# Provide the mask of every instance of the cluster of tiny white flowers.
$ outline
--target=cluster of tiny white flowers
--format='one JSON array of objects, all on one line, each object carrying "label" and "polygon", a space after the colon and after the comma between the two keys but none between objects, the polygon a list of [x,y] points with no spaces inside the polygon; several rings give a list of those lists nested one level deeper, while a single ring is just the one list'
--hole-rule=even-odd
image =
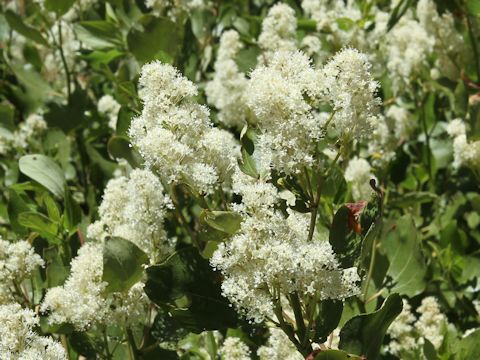
[{"label": "cluster of tiny white flowers", "polygon": [[403,309],[401,313],[390,326],[387,332],[391,339],[390,343],[387,345],[386,350],[393,355],[400,356],[407,354],[414,354],[424,343],[425,339],[431,342],[436,350],[442,345],[444,337],[444,333],[448,325],[448,321],[445,315],[441,311],[436,298],[430,296],[423,299],[420,306],[415,310],[421,316],[418,318],[412,313],[412,309],[407,300],[403,299]]},{"label": "cluster of tiny white flowers", "polygon": [[[365,40],[365,32],[354,23],[362,18],[362,13],[356,2],[351,0],[345,1],[323,0],[303,0],[301,4],[303,10],[306,16],[316,21],[317,31],[329,33],[325,38],[330,42],[340,47],[349,45],[363,48]],[[339,22],[348,18],[352,26],[347,30],[340,27]]]},{"label": "cluster of tiny white flowers", "polygon": [[105,189],[102,202],[98,210],[100,219],[89,226],[87,236],[102,242],[107,236],[120,237],[130,241],[136,245],[148,255],[152,262],[162,260],[171,253],[173,249],[167,238],[163,225],[167,210],[172,207],[170,198],[163,193],[163,187],[158,177],[148,170],[135,169],[127,176],[123,176],[110,180]]},{"label": "cluster of tiny white flowers", "polygon": [[415,328],[421,336],[430,341],[437,350],[441,346],[444,337],[442,333],[448,322],[446,317],[440,310],[439,304],[435,298],[430,296],[423,299],[420,306],[415,310],[421,315],[415,324]]},{"label": "cluster of tiny white flowers", "polygon": [[234,60],[235,57],[243,45],[239,40],[239,36],[237,32],[233,30],[228,30],[223,33],[221,37],[216,61],[214,66],[215,72],[212,81],[208,82],[205,89],[208,102],[218,109],[218,120],[227,126],[241,128],[245,125],[247,114],[247,108],[245,104],[245,89],[247,84],[247,80],[244,74],[240,72],[237,65]]},{"label": "cluster of tiny white flowers", "polygon": [[400,314],[388,328],[387,333],[390,337],[392,339],[386,347],[386,351],[394,355],[400,355],[402,351],[405,352],[411,352],[418,346],[416,338],[412,334],[414,327],[413,325],[416,319],[414,315],[411,311],[411,307],[407,300],[403,299],[403,308]]},{"label": "cluster of tiny white flowers", "polygon": [[0,239],[0,304],[4,304],[13,300],[14,289],[10,289],[13,282],[20,283],[27,277],[31,275],[39,266],[43,266],[44,262],[40,256],[34,252],[34,250],[30,244],[26,241],[22,241],[12,242]]},{"label": "cluster of tiny white flowers", "polygon": [[294,10],[286,4],[279,3],[271,7],[267,15],[262,23],[262,30],[259,36],[258,41],[260,48],[266,52],[264,55],[267,59],[269,56],[269,52],[278,51],[294,51],[297,49],[296,42],[296,32],[297,22]]},{"label": "cluster of tiny white flowers", "polygon": [[31,310],[22,308],[19,304],[12,303],[10,304],[0,305],[0,352],[2,359],[37,360],[37,359],[50,360],[62,360],[67,359],[65,351],[60,343],[49,337],[41,337],[32,330],[39,325],[39,317]]},{"label": "cluster of tiny white flowers", "polygon": [[77,257],[71,261],[71,271],[69,276],[64,285],[55,287],[49,289],[41,305],[41,311],[48,313],[48,322],[51,324],[60,324],[67,323],[71,324],[78,330],[82,331],[94,324],[103,322],[107,313],[108,309],[102,294],[105,289],[107,284],[102,281],[103,269],[103,247],[101,243],[87,243],[79,249]]},{"label": "cluster of tiny white flowers", "polygon": [[267,345],[262,346],[257,350],[257,354],[260,360],[303,360],[304,358],[296,349],[288,338],[283,331],[277,328],[270,328],[270,335],[266,344]]},{"label": "cluster of tiny white flowers", "polygon": [[274,52],[267,66],[261,65],[252,72],[247,91],[247,103],[255,116],[257,124],[261,132],[258,138],[258,147],[255,151],[262,152],[264,156],[271,156],[271,166],[279,171],[290,173],[305,165],[311,165],[313,161],[312,153],[315,147],[315,143],[322,135],[322,124],[313,114],[312,107],[305,97],[315,100],[319,98],[322,93],[319,80],[319,74],[312,66],[307,56],[300,52]]},{"label": "cluster of tiny white flowers", "polygon": [[460,66],[463,66],[464,62],[469,55],[466,49],[465,42],[462,35],[455,28],[453,15],[447,11],[440,15],[437,10],[435,2],[431,0],[420,0],[417,4],[416,11],[416,15],[420,23],[430,35],[434,41],[434,50],[437,57],[435,61],[435,68],[439,70],[443,75],[455,80],[459,77]]},{"label": "cluster of tiny white flowers", "polygon": [[323,68],[323,81],[325,85],[326,98],[330,101],[335,112],[333,122],[336,128],[343,134],[350,137],[354,136],[360,138],[365,138],[377,127],[379,120],[376,113],[380,104],[380,99],[375,96],[379,85],[373,78],[370,72],[371,65],[368,60],[367,56],[354,49],[347,48],[337,53]]},{"label": "cluster of tiny white flowers", "polygon": [[122,106],[110,95],[108,94],[101,97],[98,102],[97,107],[98,112],[107,116],[109,120],[108,124],[111,129],[114,130],[116,129],[117,120],[119,111]]},{"label": "cluster of tiny white flowers", "polygon": [[376,178],[372,173],[371,167],[367,160],[362,158],[354,157],[348,163],[347,167],[345,171],[345,180],[351,184],[353,197],[356,201],[369,199],[373,192],[373,190],[370,185],[370,180]]},{"label": "cluster of tiny white flowers", "polygon": [[241,312],[254,321],[261,321],[267,316],[271,316],[273,312],[272,293],[277,289],[286,294],[296,291],[302,294],[317,294],[322,299],[342,299],[356,294],[358,290],[356,285],[359,280],[356,268],[344,269],[340,268],[328,240],[315,236],[312,241],[308,242],[309,217],[305,214],[301,214],[289,209],[287,218],[273,207],[280,201],[276,188],[272,184],[238,174],[235,178],[234,191],[242,195],[242,204],[233,207],[245,217],[239,231],[230,239],[220,245],[211,258],[211,264],[222,272],[225,277],[222,287],[223,293]]},{"label": "cluster of tiny white flowers", "polygon": [[466,126],[463,120],[459,119],[453,119],[447,126],[447,132],[453,139],[454,162],[453,165],[457,168],[464,166],[469,167],[475,170],[480,169],[480,140],[472,141],[468,141],[466,132],[467,130]]},{"label": "cluster of tiny white flowers", "polygon": [[227,337],[219,349],[219,354],[222,360],[251,360],[251,352],[247,345],[239,338],[235,337]]},{"label": "cluster of tiny white flowers", "polygon": [[47,129],[47,125],[42,115],[34,113],[28,116],[25,121],[21,122],[16,130],[12,132],[4,128],[1,129],[0,134],[0,154],[4,155],[11,151],[21,149],[27,149],[32,140],[34,140],[40,136]]},{"label": "cluster of tiny white flowers", "polygon": [[394,135],[399,139],[408,139],[414,129],[415,129],[416,125],[413,118],[411,114],[405,107],[394,104],[387,109],[385,114],[388,120],[393,121]]},{"label": "cluster of tiny white flowers", "polygon": [[393,81],[393,89],[398,92],[406,85],[410,85],[412,75],[417,74],[426,63],[428,55],[432,53],[435,42],[434,38],[430,35],[420,23],[407,14],[403,16],[385,38],[386,53],[387,59],[387,67],[390,75]]},{"label": "cluster of tiny white flowers", "polygon": [[[186,182],[193,190],[206,194],[212,193],[221,185],[228,184],[239,153],[239,146],[229,132],[212,127],[209,117],[209,112],[206,107],[193,102],[191,98],[197,94],[197,90],[194,84],[184,77],[172,66],[156,61],[143,66],[139,83],[140,87],[139,94],[145,106],[140,117],[133,119],[129,133],[133,145],[137,147],[145,162],[147,167],[157,170],[163,180],[169,182]],[[223,140],[218,144],[205,141],[212,137]],[[210,174],[200,183],[195,182],[204,174]]]}]

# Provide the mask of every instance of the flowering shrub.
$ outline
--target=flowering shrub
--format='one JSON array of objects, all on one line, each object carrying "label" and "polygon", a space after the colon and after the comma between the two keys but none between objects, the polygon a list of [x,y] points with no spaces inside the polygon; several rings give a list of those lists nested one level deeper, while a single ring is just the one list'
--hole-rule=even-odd
[{"label": "flowering shrub", "polygon": [[223,360],[422,359],[480,359],[480,214],[480,6],[477,0],[318,1],[145,0],[24,0],[3,2],[0,6],[0,165],[0,359],[219,359]]}]

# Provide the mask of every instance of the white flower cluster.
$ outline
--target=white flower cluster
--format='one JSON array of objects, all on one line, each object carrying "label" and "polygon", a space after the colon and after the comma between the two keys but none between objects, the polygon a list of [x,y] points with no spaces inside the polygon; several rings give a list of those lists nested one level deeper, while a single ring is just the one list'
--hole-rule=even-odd
[{"label": "white flower cluster", "polygon": [[390,120],[393,124],[392,128],[393,127],[396,138],[401,139],[408,139],[414,129],[416,125],[412,116],[408,110],[403,106],[395,104],[387,108],[385,115],[389,121]]},{"label": "white flower cluster", "polygon": [[97,107],[98,112],[105,115],[109,118],[109,126],[112,130],[116,130],[116,127],[118,115],[121,105],[110,95],[108,94],[101,97],[98,102]]},{"label": "white flower cluster", "polygon": [[272,184],[251,178],[241,174],[236,174],[234,186],[234,191],[242,196],[242,204],[235,207],[244,217],[240,230],[230,239],[220,245],[211,258],[211,264],[222,272],[225,278],[222,287],[223,292],[237,308],[253,321],[261,321],[267,316],[271,316],[273,312],[273,295],[277,290],[284,295],[296,291],[301,295],[316,294],[322,299],[342,299],[356,294],[358,289],[356,284],[359,280],[356,268],[342,269],[339,266],[328,240],[315,236],[312,241],[308,242],[309,215],[298,213],[289,209],[287,218],[280,212],[273,208],[280,200],[277,190]]},{"label": "white flower cluster", "polygon": [[421,316],[417,319],[415,315],[411,312],[411,307],[405,299],[403,301],[403,308],[402,312],[391,325],[387,332],[391,339],[387,347],[387,351],[392,354],[398,356],[405,356],[408,354],[414,354],[414,352],[423,346],[425,339],[431,342],[436,350],[443,344],[444,334],[448,325],[448,321],[445,315],[441,313],[439,305],[435,297],[430,296],[423,299],[420,306],[415,310]]},{"label": "white flower cluster", "polygon": [[375,96],[379,86],[378,82],[374,81],[370,71],[371,65],[368,60],[367,56],[354,49],[347,48],[334,55],[332,59],[326,64],[323,70],[323,80],[325,84],[326,97],[330,102],[335,112],[334,119],[334,123],[336,127],[341,133],[351,137],[365,138],[378,126],[379,118],[375,115],[381,102],[379,98]]},{"label": "white flower cluster", "polygon": [[0,155],[4,155],[11,151],[21,149],[27,149],[32,140],[39,137],[47,128],[47,125],[42,115],[38,114],[30,114],[25,120],[19,124],[18,129],[13,132],[13,133],[4,128],[0,128]]},{"label": "white flower cluster", "polygon": [[40,359],[47,360],[62,360],[67,359],[66,352],[60,343],[49,337],[42,337],[35,333],[33,329],[39,325],[39,319],[33,311],[28,309],[24,309],[18,304],[12,303],[10,304],[0,305],[0,350],[1,358],[7,360],[36,360]]},{"label": "white flower cluster", "polygon": [[351,184],[352,190],[352,194],[355,201],[363,200],[367,200],[372,196],[373,190],[370,185],[370,179],[376,179],[372,172],[371,167],[367,160],[362,158],[354,157],[348,163],[347,167],[345,171],[345,180]]},{"label": "white flower cluster", "polygon": [[133,119],[129,133],[133,145],[137,147],[145,162],[147,167],[157,170],[163,180],[169,182],[176,182],[180,181],[187,184],[195,191],[206,194],[212,193],[221,186],[227,187],[239,153],[239,146],[229,132],[213,127],[209,119],[209,112],[206,107],[193,102],[191,98],[197,94],[197,90],[194,84],[184,77],[172,66],[156,61],[143,66],[139,82],[140,86],[139,94],[144,103],[143,111],[140,117]]},{"label": "white flower cluster", "polygon": [[40,310],[48,315],[48,323],[53,324],[70,324],[80,331],[87,330],[93,325],[109,323],[123,325],[140,323],[145,317],[149,301],[143,290],[144,284],[140,283],[135,284],[125,293],[114,293],[108,298],[104,291],[108,284],[102,280],[103,270],[103,245],[99,243],[87,243],[81,247],[76,258],[72,260],[70,274],[64,285],[49,289],[41,305]]},{"label": "white flower cluster", "polygon": [[255,116],[257,124],[261,132],[259,136],[255,151],[261,153],[263,157],[270,157],[270,166],[287,174],[295,171],[303,166],[312,164],[316,141],[322,136],[322,124],[313,114],[312,107],[307,99],[318,99],[322,94],[321,81],[319,81],[319,74],[312,66],[307,56],[300,52],[287,52],[281,51],[273,54],[268,64],[259,66],[252,72],[247,91],[247,103]]},{"label": "white flower cluster", "polygon": [[262,30],[258,39],[258,43],[261,49],[265,51],[264,56],[268,59],[269,57],[269,53],[276,51],[293,51],[297,50],[296,41],[296,32],[297,22],[294,10],[286,4],[278,3],[270,8],[268,13],[262,23]]},{"label": "white flower cluster", "polygon": [[[303,0],[301,4],[303,10],[306,16],[316,21],[317,28],[319,32],[325,32],[329,33],[326,37],[328,41],[339,47],[347,45],[359,47],[363,48],[365,37],[364,31],[354,24],[362,18],[362,13],[355,1],[349,0],[345,1],[325,0]],[[349,25],[347,29],[340,26],[342,22],[347,21]]]},{"label": "white flower cluster", "polygon": [[207,83],[205,90],[208,102],[218,109],[218,120],[222,123],[229,127],[234,127],[241,128],[246,124],[247,110],[245,102],[245,89],[247,84],[247,80],[244,74],[240,72],[237,65],[234,60],[235,57],[243,45],[239,40],[239,36],[237,32],[233,30],[228,30],[222,34],[215,64],[214,66],[215,70],[214,77],[211,81]]},{"label": "white flower cluster", "polygon": [[287,337],[283,331],[277,328],[270,328],[270,335],[266,345],[262,346],[258,349],[257,354],[260,360],[303,360],[304,358],[296,349],[291,342]]},{"label": "white flower cluster", "polygon": [[454,162],[453,165],[457,168],[464,166],[469,167],[476,171],[480,170],[480,140],[472,141],[468,141],[466,132],[467,130],[466,126],[463,120],[459,119],[453,119],[447,126],[447,132],[453,139]]},{"label": "white flower cluster", "polygon": [[26,241],[22,241],[12,242],[0,239],[0,305],[13,301],[15,289],[11,289],[13,282],[20,284],[24,279],[32,274],[39,266],[43,266],[44,262],[40,256],[34,252],[34,250],[30,244]]},{"label": "white flower cluster", "polygon": [[100,219],[89,226],[87,233],[88,237],[100,241],[104,240],[107,236],[123,238],[130,241],[136,245],[148,255],[152,262],[160,261],[170,254],[174,250],[168,240],[163,225],[167,210],[172,207],[170,198],[163,193],[163,187],[158,177],[148,170],[134,169],[128,177],[123,176],[110,180],[105,189],[102,202],[98,210]]},{"label": "white flower cluster", "polygon": [[102,279],[103,271],[103,247],[101,243],[87,243],[78,250],[78,256],[71,261],[71,272],[69,277],[63,286],[59,286],[49,289],[42,303],[41,308],[41,312],[48,312],[48,322],[51,324],[58,324],[69,323],[73,325],[79,330],[85,330],[93,324],[104,321],[108,309],[102,296],[102,293],[107,285]]},{"label": "white flower cluster", "polygon": [[219,353],[222,360],[251,360],[251,352],[247,345],[239,338],[235,337],[229,337],[225,339],[222,345],[219,349]]}]

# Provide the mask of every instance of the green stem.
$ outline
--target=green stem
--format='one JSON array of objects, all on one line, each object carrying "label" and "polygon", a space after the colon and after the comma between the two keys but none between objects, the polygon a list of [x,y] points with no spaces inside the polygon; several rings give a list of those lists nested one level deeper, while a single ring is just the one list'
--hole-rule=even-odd
[{"label": "green stem", "polygon": [[477,41],[475,41],[475,35],[473,30],[473,26],[472,22],[471,15],[469,15],[467,10],[466,18],[467,22],[468,32],[471,44],[475,62],[476,68],[477,77],[477,81],[480,81],[480,66],[479,51],[477,47]]},{"label": "green stem", "polygon": [[127,328],[126,331],[127,335],[127,339],[129,347],[129,351],[130,359],[137,360],[139,360],[139,352],[137,347],[135,341],[133,333],[131,329]]},{"label": "green stem", "polygon": [[297,334],[299,339],[305,339],[306,329],[305,323],[303,317],[302,309],[298,293],[296,292],[295,292],[289,295],[289,300],[290,306],[291,306],[294,313],[297,330]]},{"label": "green stem", "polygon": [[66,74],[67,90],[68,98],[70,102],[71,92],[71,77],[69,69],[66,60],[63,49],[63,39],[62,34],[61,21],[58,21],[59,37],[59,43],[58,47],[59,49],[62,62]]}]

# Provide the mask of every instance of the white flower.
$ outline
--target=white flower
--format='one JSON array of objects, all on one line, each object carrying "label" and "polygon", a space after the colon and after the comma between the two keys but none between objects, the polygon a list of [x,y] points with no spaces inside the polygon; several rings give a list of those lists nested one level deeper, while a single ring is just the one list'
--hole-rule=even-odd
[{"label": "white flower", "polygon": [[413,333],[414,329],[413,325],[417,318],[412,314],[410,305],[407,300],[403,299],[403,308],[400,314],[393,322],[388,329],[387,332],[391,339],[390,343],[387,345],[386,350],[393,355],[400,356],[402,352],[409,352],[414,350],[418,345],[417,340]]},{"label": "white flower", "polygon": [[208,102],[213,105],[219,110],[218,117],[219,121],[227,126],[231,126],[239,128],[244,127],[247,114],[247,108],[245,102],[244,94],[247,83],[247,80],[244,74],[240,72],[234,60],[234,58],[242,46],[237,32],[233,30],[228,30],[222,34],[219,47],[216,61],[214,66],[215,70],[214,78],[206,86],[205,90]]},{"label": "white flower", "polygon": [[109,181],[105,189],[102,202],[98,210],[100,219],[88,227],[88,236],[99,241],[103,240],[106,236],[117,236],[130,241],[136,245],[148,255],[152,262],[162,260],[173,251],[172,247],[167,238],[163,225],[167,209],[172,207],[170,198],[163,193],[163,187],[158,177],[148,170],[134,169],[128,177],[120,177]]},{"label": "white flower", "polygon": [[36,359],[49,360],[63,360],[67,359],[65,351],[61,344],[49,337],[41,337],[32,330],[39,325],[39,319],[33,311],[29,309],[22,309],[20,305],[15,303],[0,305],[0,353],[3,359],[36,360]]},{"label": "white flower", "polygon": [[119,111],[121,106],[112,96],[107,94],[101,97],[98,102],[97,107],[98,111],[103,114],[107,115],[109,119],[109,123],[108,124],[111,129],[115,131]]},{"label": "white flower", "polygon": [[466,133],[466,126],[463,120],[458,118],[453,120],[448,124],[446,129],[448,134],[453,138],[454,138],[461,135],[465,135]]},{"label": "white flower", "polygon": [[222,360],[251,360],[250,353],[251,353],[247,345],[240,340],[242,339],[235,337],[228,337],[223,343],[219,349],[219,353]]},{"label": "white flower", "polygon": [[258,39],[258,43],[261,48],[266,51],[296,51],[296,29],[297,23],[294,10],[286,4],[278,3],[270,8],[268,13],[262,23],[262,30]]},{"label": "white flower", "polygon": [[269,328],[270,334],[266,345],[259,347],[257,354],[260,360],[303,360],[304,358],[296,349],[295,347],[282,330],[275,328]]},{"label": "white flower", "polygon": [[351,184],[352,188],[353,197],[355,201],[369,199],[373,192],[373,191],[370,185],[370,180],[376,178],[371,172],[371,167],[367,160],[361,158],[355,157],[350,160],[347,167],[345,171],[345,180]]},{"label": "white flower", "polygon": [[279,211],[273,209],[280,200],[273,184],[247,177],[237,176],[234,185],[234,190],[241,195],[243,203],[234,207],[244,218],[239,231],[230,239],[220,245],[211,258],[211,264],[222,272],[225,278],[222,287],[223,294],[246,316],[255,321],[261,321],[267,316],[272,316],[273,312],[272,293],[273,289],[280,289],[284,295],[296,291],[302,295],[317,294],[320,299],[342,299],[356,294],[358,290],[356,285],[359,279],[355,268],[345,270],[340,268],[328,240],[316,237],[308,243],[309,216],[289,210],[287,218]]},{"label": "white flower", "polygon": [[411,114],[405,107],[396,105],[391,105],[386,112],[386,117],[393,121],[394,135],[399,139],[408,139],[410,135],[415,127],[415,123]]},{"label": "white flower", "polygon": [[323,80],[325,84],[325,94],[332,106],[335,112],[333,120],[333,124],[341,133],[358,138],[365,138],[375,129],[379,120],[376,114],[380,103],[380,99],[376,97],[376,92],[379,86],[377,82],[373,80],[370,70],[371,66],[366,56],[355,49],[347,48],[334,55],[332,59],[327,63],[323,69]]},{"label": "white flower", "polygon": [[101,243],[87,243],[78,250],[78,256],[71,261],[71,271],[70,275],[63,286],[59,286],[49,289],[41,305],[41,312],[48,312],[48,322],[51,324],[57,324],[70,323],[79,331],[85,330],[93,324],[102,323],[105,319],[108,310],[108,306],[105,302],[102,294],[107,284],[102,281],[103,269],[103,247]]},{"label": "white flower", "polygon": [[[212,125],[209,118],[209,109],[194,102],[191,98],[198,93],[195,85],[180,75],[176,69],[169,65],[163,64],[157,61],[143,66],[139,84],[141,88],[139,94],[144,103],[144,107],[141,116],[132,120],[131,127],[129,131],[132,143],[137,148],[144,159],[147,167],[157,171],[163,181],[170,182],[183,182],[188,184],[194,191],[205,194],[211,194],[222,185],[230,181],[231,169],[236,163],[236,158],[239,154],[238,145],[233,146],[234,141],[226,140],[231,138],[221,131],[212,132]],[[200,168],[198,164],[202,164],[203,172],[209,174],[207,181],[199,181]],[[220,140],[219,144],[212,143],[208,140]],[[224,153],[219,153],[220,148]]]},{"label": "white flower", "polygon": [[443,341],[443,332],[448,322],[446,316],[441,313],[439,305],[437,301],[434,297],[430,296],[423,299],[421,305],[417,308],[417,312],[422,315],[415,324],[416,329],[422,336],[430,341],[437,350],[440,347]]},{"label": "white flower", "polygon": [[40,256],[34,252],[33,247],[26,241],[22,241],[12,242],[0,239],[0,304],[11,302],[13,298],[14,289],[12,289],[13,282],[20,284],[24,279],[32,274],[39,266],[43,266],[44,262]]}]

